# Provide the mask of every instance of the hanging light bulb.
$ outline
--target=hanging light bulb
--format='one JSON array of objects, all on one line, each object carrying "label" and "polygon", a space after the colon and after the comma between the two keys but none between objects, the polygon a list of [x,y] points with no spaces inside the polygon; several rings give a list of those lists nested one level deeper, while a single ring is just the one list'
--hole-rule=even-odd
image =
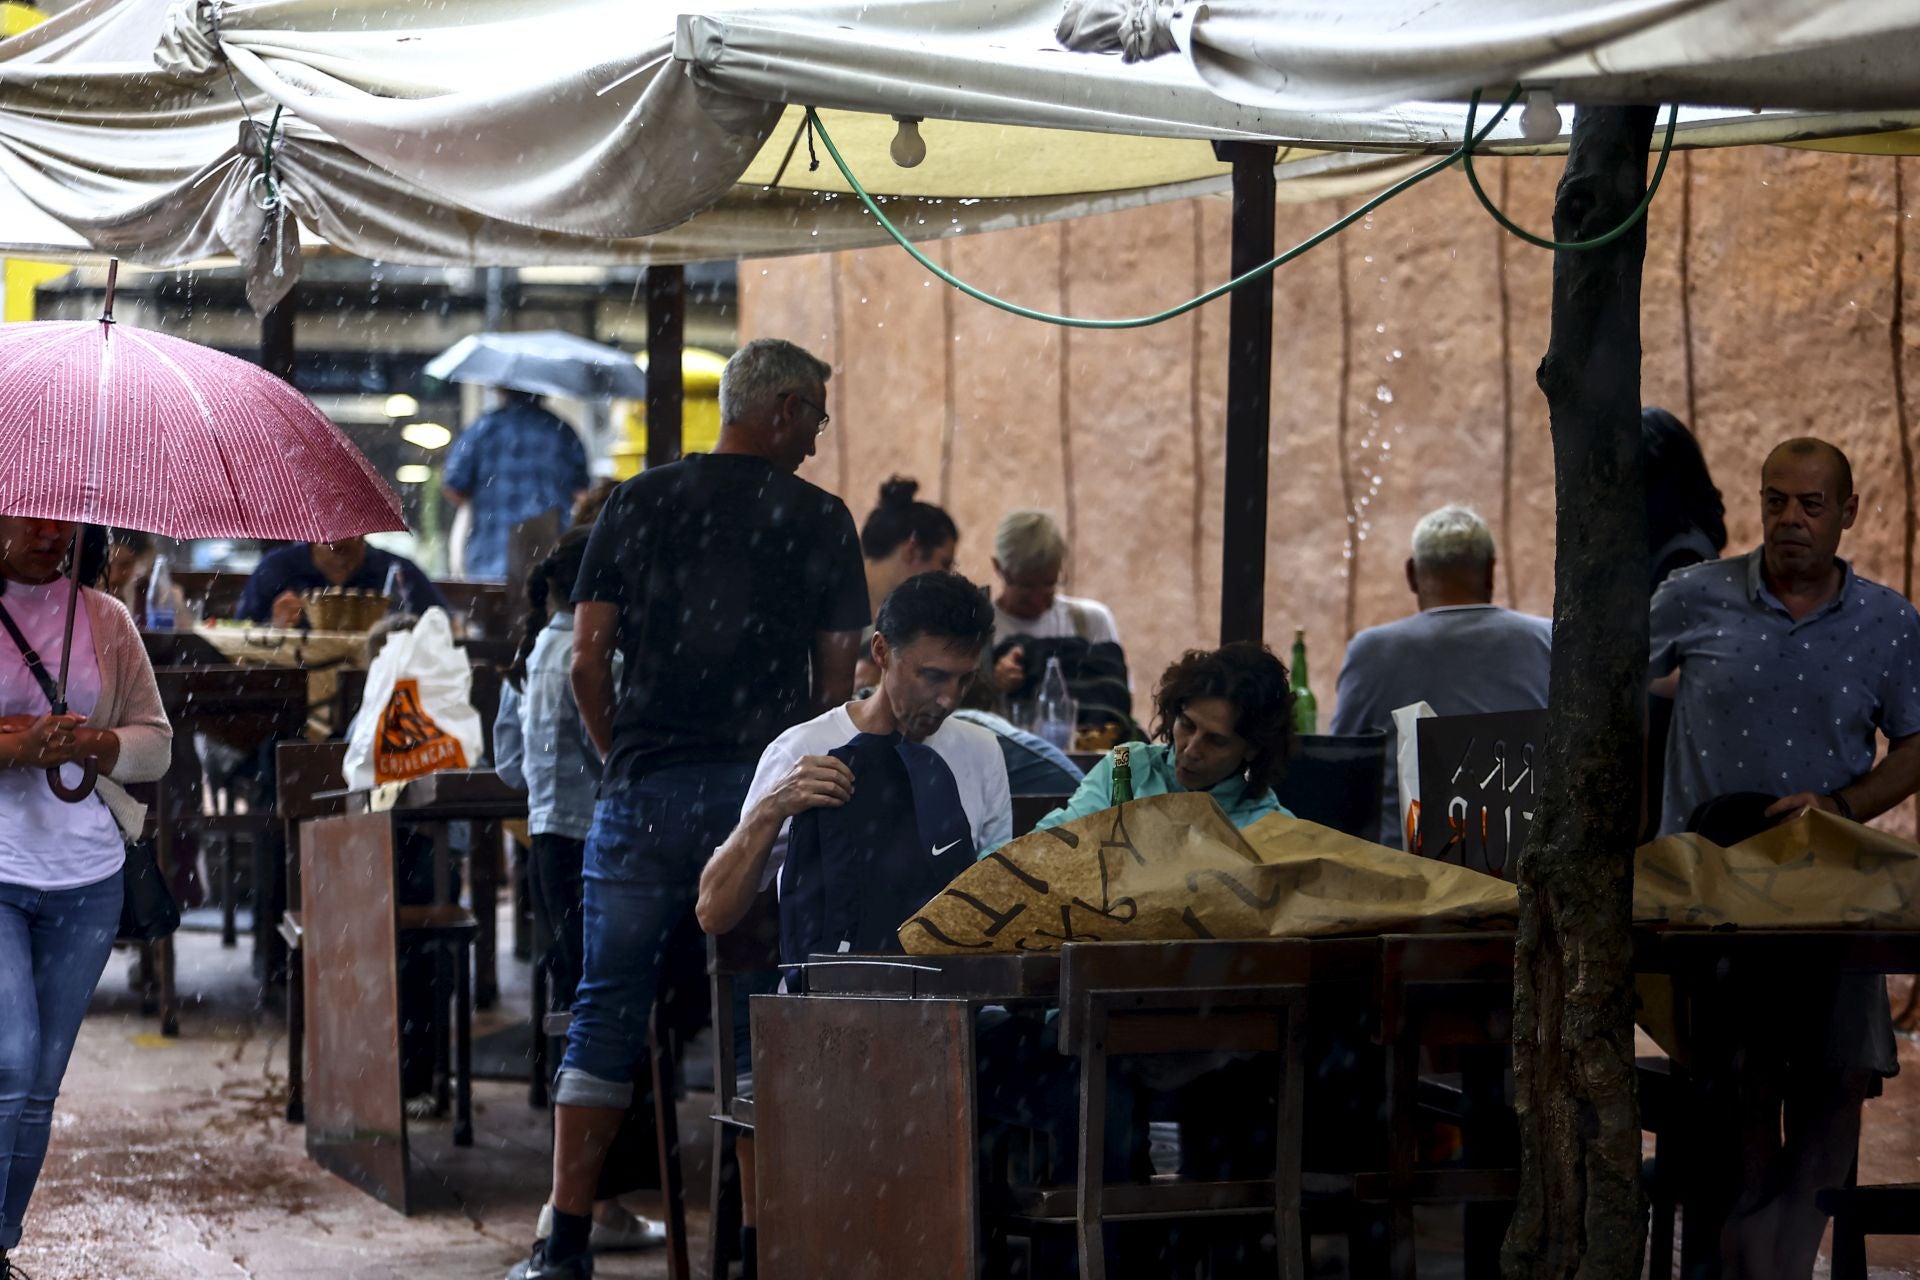
[{"label": "hanging light bulb", "polygon": [[1543,145],[1557,139],[1562,131],[1563,121],[1553,93],[1548,89],[1534,89],[1527,92],[1520,123],[1523,138],[1529,143]]},{"label": "hanging light bulb", "polygon": [[927,148],[919,130],[922,117],[906,116],[895,116],[898,128],[890,146],[890,156],[896,165],[903,168],[915,168],[925,160]]}]

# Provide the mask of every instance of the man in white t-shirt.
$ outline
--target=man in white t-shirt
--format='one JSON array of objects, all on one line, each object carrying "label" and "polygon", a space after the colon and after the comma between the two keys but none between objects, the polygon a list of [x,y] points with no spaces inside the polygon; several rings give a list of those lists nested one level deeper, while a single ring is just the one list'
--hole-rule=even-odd
[{"label": "man in white t-shirt", "polygon": [[[1091,644],[1121,642],[1113,614],[1105,603],[1060,594],[1056,591],[1069,550],[1057,523],[1043,510],[1018,510],[1004,516],[996,529],[993,564],[1002,585],[994,600],[994,639],[996,646],[1013,636],[1041,639],[1077,637]],[[1017,646],[1001,656],[995,665],[995,682],[1004,693],[1016,689],[1027,681],[1023,650]]]},{"label": "man in white t-shirt", "polygon": [[[738,825],[711,857],[701,876],[695,914],[706,933],[723,934],[745,918],[757,894],[780,874],[794,818],[812,811],[844,808],[852,800],[857,779],[847,763],[831,756],[864,735],[899,736],[916,757],[922,775],[943,765],[951,777],[934,778],[949,810],[955,796],[964,815],[942,815],[959,823],[954,835],[915,850],[899,869],[901,885],[923,885],[929,872],[951,879],[972,861],[973,851],[994,848],[1012,836],[1011,802],[1004,757],[992,731],[951,717],[991,637],[992,611],[981,589],[951,571],[935,571],[910,578],[892,590],[878,612],[870,655],[882,673],[875,692],[785,731],[762,753]],[[735,1142],[741,1177],[743,1278],[756,1276],[756,1210],[753,1141],[743,1133]],[[872,909],[874,875],[857,877],[863,908]],[[933,894],[911,888],[921,896],[891,917],[902,921]],[[783,934],[789,927],[787,899],[782,901]],[[744,1049],[748,1039],[739,1026],[735,1043]],[[750,1078],[740,1088],[750,1094]]]},{"label": "man in white t-shirt", "polygon": [[695,914],[707,933],[724,933],[746,916],[756,894],[778,875],[792,818],[808,809],[846,805],[857,782],[847,764],[828,755],[860,734],[900,734],[907,742],[929,746],[950,771],[975,849],[989,849],[1011,838],[1011,806],[1004,757],[991,730],[950,717],[975,670],[992,625],[989,607],[979,588],[956,573],[934,572],[907,579],[887,597],[878,615],[871,655],[883,674],[873,696],[852,701],[784,732],[762,753],[736,829],[714,853],[702,875]]}]

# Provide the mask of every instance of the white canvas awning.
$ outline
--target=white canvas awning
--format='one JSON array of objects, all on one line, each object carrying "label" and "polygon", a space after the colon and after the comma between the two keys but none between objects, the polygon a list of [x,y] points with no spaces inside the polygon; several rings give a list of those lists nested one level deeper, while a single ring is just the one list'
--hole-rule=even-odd
[{"label": "white canvas awning", "polygon": [[1804,111],[1905,110],[1920,106],[1913,68],[1920,64],[1920,7],[1907,0],[1610,0],[1351,0],[1338,6],[1288,0],[1213,0],[1181,6],[1149,0],[1069,0],[1061,34],[1077,48],[1099,48],[1152,59],[1177,48],[1198,78],[1228,101],[1254,108],[1300,111],[1364,111],[1412,99],[1460,99],[1477,88],[1500,91],[1517,82],[1550,89],[1565,103],[1659,102]]},{"label": "white canvas awning", "polygon": [[[1286,99],[1246,104],[1223,92],[1215,70],[1246,55],[1201,56],[1193,31],[1219,13],[1225,30],[1252,30],[1275,5],[1192,7],[1187,55],[1130,63],[1062,48],[1055,0],[813,0],[719,5],[651,0],[452,0],[425,6],[381,0],[89,0],[0,46],[0,216],[18,209],[0,238],[21,251],[57,251],[61,237],[152,266],[233,255],[248,267],[256,306],[278,297],[297,274],[302,236],[363,257],[424,264],[667,263],[856,247],[883,238],[831,165],[812,165],[800,106],[817,105],[856,172],[910,234],[922,238],[1009,227],[1226,189],[1210,139],[1279,142],[1283,189],[1306,199],[1376,187],[1410,167],[1398,154],[1451,149],[1464,124],[1463,106],[1376,93],[1374,103],[1331,109]],[[1681,145],[1723,145],[1870,133],[1910,125],[1890,87],[1873,80],[1868,111],[1830,87],[1819,111],[1688,110]],[[1499,0],[1502,20],[1530,32],[1559,21],[1642,42],[1658,27],[1739,9],[1761,26],[1795,7],[1786,0],[1634,0],[1605,7],[1607,24],[1585,16],[1571,0]],[[1510,40],[1485,75],[1464,75],[1466,19],[1446,2],[1407,7],[1456,78],[1408,74],[1394,85],[1507,84]],[[1853,40],[1901,35],[1889,4],[1849,0]],[[887,158],[898,116],[922,117],[927,160],[908,169]],[[1395,6],[1379,0],[1324,21],[1351,34],[1362,16],[1384,24]],[[1748,47],[1703,43],[1701,74]],[[1497,149],[1538,150],[1521,140],[1517,119],[1495,132]],[[1166,15],[1151,6],[1113,11],[1134,26]],[[279,205],[268,204],[267,139],[277,109],[270,170]]]}]

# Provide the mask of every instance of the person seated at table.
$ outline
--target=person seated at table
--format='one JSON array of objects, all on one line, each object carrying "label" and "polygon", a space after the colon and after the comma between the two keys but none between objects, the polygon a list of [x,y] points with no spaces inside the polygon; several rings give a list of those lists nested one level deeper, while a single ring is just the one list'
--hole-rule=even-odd
[{"label": "person seated at table", "polygon": [[[1447,505],[1425,515],[1415,526],[1405,572],[1407,585],[1416,597],[1418,611],[1409,617],[1361,631],[1349,643],[1338,679],[1336,708],[1330,731],[1338,736],[1393,732],[1395,710],[1425,700],[1439,717],[1545,708],[1548,693],[1552,621],[1494,605],[1496,553],[1492,534],[1482,517],[1463,505]],[[1399,850],[1406,844],[1396,750],[1390,745],[1384,757],[1380,843]]]},{"label": "person seated at table", "polygon": [[[882,675],[873,696],[845,703],[778,736],[760,757],[736,828],[713,854],[701,877],[695,916],[708,934],[724,934],[745,918],[759,892],[779,880],[781,956],[791,964],[817,952],[899,950],[893,930],[965,867],[974,851],[995,847],[1010,838],[1012,820],[1006,768],[992,733],[951,717],[991,635],[992,613],[983,592],[958,573],[938,571],[911,577],[894,588],[881,606],[870,651]],[[737,1143],[742,1179],[743,1258],[754,1275],[753,1141],[743,1136]],[[737,1068],[750,1072],[750,1049],[742,1000],[736,1009]]]},{"label": "person seated at table", "polygon": [[[1246,827],[1274,813],[1286,813],[1273,792],[1292,750],[1291,695],[1286,668],[1265,645],[1236,641],[1215,650],[1189,650],[1162,674],[1155,697],[1159,741],[1127,744],[1134,798],[1193,791],[1209,793],[1236,827]],[[1110,751],[1085,777],[1066,805],[1041,818],[1035,829],[1047,829],[1112,807],[1114,756]]]},{"label": "person seated at table", "polygon": [[1017,690],[1038,677],[1042,662],[1030,662],[1025,645],[1007,645],[1017,638],[1036,640],[1078,639],[1089,645],[1122,644],[1111,609],[1099,601],[1060,594],[1057,589],[1068,555],[1068,543],[1055,520],[1041,510],[1016,510],[1003,517],[996,528],[992,563],[1001,585],[995,597],[995,683],[1004,694]]},{"label": "person seated at table", "polygon": [[433,606],[449,607],[438,589],[411,560],[370,545],[364,537],[356,536],[332,542],[291,543],[265,554],[250,577],[233,611],[237,619],[284,628],[299,626],[304,612],[304,592],[333,588],[386,592],[390,575],[398,566],[400,587],[396,608],[403,612],[418,614]]},{"label": "person seated at table", "polygon": [[[880,486],[879,503],[859,529],[870,602],[874,603],[876,618],[879,606],[896,586],[910,577],[934,570],[950,570],[954,563],[958,538],[957,527],[948,512],[936,505],[917,500],[918,484],[914,479],[894,476]],[[871,626],[863,638],[863,654],[856,668],[856,688],[872,688],[878,681],[878,671],[868,652],[872,635]]]}]

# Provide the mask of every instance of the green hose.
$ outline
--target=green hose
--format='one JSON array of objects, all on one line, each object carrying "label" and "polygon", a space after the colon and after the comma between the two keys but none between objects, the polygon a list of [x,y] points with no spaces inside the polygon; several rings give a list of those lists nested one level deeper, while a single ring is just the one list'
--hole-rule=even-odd
[{"label": "green hose", "polygon": [[1246,285],[1270,276],[1277,268],[1305,254],[1377,208],[1457,162],[1465,164],[1470,184],[1480,201],[1504,228],[1530,243],[1549,249],[1585,250],[1601,247],[1626,233],[1643,216],[1658,187],[1673,139],[1678,106],[1671,113],[1659,163],[1644,199],[1620,226],[1593,240],[1563,244],[1535,237],[1510,222],[1486,196],[1472,170],[1472,152],[1487,139],[1523,92],[1516,85],[1484,128],[1474,132],[1481,95],[1476,89],[1470,104],[1466,134],[1461,145],[1447,156],[1392,185],[1320,231],[1263,264],[1178,305],[1149,315],[1121,318],[1093,318],[1062,315],[1026,307],[992,295],[945,270],[913,243],[887,216],[847,164],[814,108],[806,108],[807,127],[818,135],[839,172],[881,228],[931,274],[971,298],[1017,316],[1063,327],[1098,330],[1126,330],[1148,327],[1172,320]]}]

